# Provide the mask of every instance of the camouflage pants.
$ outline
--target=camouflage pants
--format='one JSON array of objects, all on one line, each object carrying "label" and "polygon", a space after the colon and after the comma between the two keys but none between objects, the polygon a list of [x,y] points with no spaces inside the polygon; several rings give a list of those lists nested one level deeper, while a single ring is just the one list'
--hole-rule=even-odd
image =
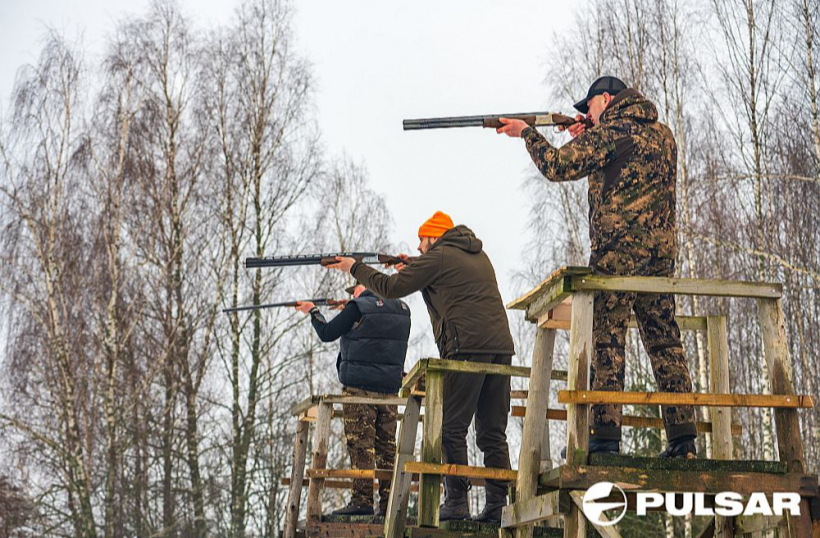
[{"label": "camouflage pants", "polygon": [[[643,344],[648,355],[659,390],[663,392],[692,392],[692,382],[681,340],[680,330],[675,319],[675,299],[673,295],[611,292],[596,292],[594,300],[594,314],[593,337],[596,353],[591,369],[591,390],[623,391],[625,374],[625,350],[626,336],[631,315],[634,311]],[[673,260],[655,258],[631,259],[616,253],[609,253],[598,259],[593,268],[595,274],[657,276],[671,276],[674,272]],[[620,405],[593,405],[591,411],[591,436],[601,440],[620,439],[622,412]],[[662,413],[668,439],[672,440],[696,434],[694,408],[690,406],[663,406]]]},{"label": "camouflage pants", "polygon": [[[392,469],[395,455],[395,440],[397,425],[397,406],[362,404],[344,404],[344,430],[349,454],[353,469]],[[373,480],[362,479],[353,481],[351,504],[357,506],[373,506]],[[386,511],[390,488],[390,480],[379,480],[379,507],[383,515]],[[345,387],[342,394],[351,396],[384,397],[384,394],[349,387]]]}]

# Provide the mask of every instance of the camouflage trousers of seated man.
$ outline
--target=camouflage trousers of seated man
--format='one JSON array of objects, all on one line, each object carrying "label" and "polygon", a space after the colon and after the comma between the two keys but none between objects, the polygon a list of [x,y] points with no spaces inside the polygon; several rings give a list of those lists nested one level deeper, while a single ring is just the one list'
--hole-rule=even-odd
[{"label": "camouflage trousers of seated man", "polygon": [[[596,351],[590,374],[591,390],[624,391],[626,337],[631,315],[634,311],[642,342],[650,360],[655,379],[661,392],[692,392],[693,385],[681,340],[681,333],[675,318],[675,296],[666,294],[643,294],[616,292],[596,292],[594,299],[593,341]],[[631,257],[618,253],[607,253],[591,263],[594,273],[604,275],[650,276],[670,277],[674,272],[674,260],[654,258]],[[622,419],[621,405],[592,405],[589,435],[598,440],[620,440]],[[663,406],[662,413],[668,440],[697,435],[693,406]]]},{"label": "camouflage trousers of seated man", "polygon": [[[395,438],[397,426],[397,409],[396,405],[344,404],[344,430],[348,451],[353,469],[381,469],[392,470],[396,449]],[[353,481],[351,505],[360,506],[373,506],[373,481],[368,478]],[[379,480],[379,507],[382,514],[386,512],[390,489],[390,480]],[[343,395],[366,397],[385,397],[385,394],[348,387],[344,387]]]}]

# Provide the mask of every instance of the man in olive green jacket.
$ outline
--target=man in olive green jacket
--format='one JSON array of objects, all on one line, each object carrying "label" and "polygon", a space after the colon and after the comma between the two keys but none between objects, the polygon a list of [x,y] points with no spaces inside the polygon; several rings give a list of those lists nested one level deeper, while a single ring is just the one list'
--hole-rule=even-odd
[{"label": "man in olive green jacket", "polygon": [[[408,264],[397,266],[398,272],[389,276],[350,258],[339,258],[339,263],[329,267],[350,273],[376,294],[387,299],[404,297],[416,291],[421,291],[429,313],[441,358],[510,365],[514,346],[492,263],[482,249],[482,242],[464,225],[454,226],[450,217],[439,211],[419,228],[420,256]],[[505,376],[447,373],[444,380],[443,423],[443,455],[446,463],[467,464],[466,433],[475,415],[477,443],[483,454],[486,467],[510,469],[510,462],[505,430],[510,406],[510,378]],[[467,495],[468,483],[461,477],[445,477],[445,502],[440,511],[440,521],[469,518]],[[506,502],[506,483],[488,479],[486,487],[487,498],[484,510],[475,518],[479,521],[498,522]]]}]

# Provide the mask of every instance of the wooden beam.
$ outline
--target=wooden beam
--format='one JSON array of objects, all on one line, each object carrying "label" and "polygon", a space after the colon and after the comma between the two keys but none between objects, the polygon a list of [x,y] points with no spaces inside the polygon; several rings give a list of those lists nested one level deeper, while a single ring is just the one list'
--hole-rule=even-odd
[{"label": "wooden beam", "polygon": [[396,449],[391,487],[383,531],[385,538],[404,538],[407,510],[411,489],[411,479],[412,475],[404,471],[405,462],[413,461],[415,444],[418,427],[421,403],[419,398],[410,395],[406,403],[404,417],[401,422]]},{"label": "wooden beam", "polygon": [[785,516],[765,516],[757,514],[755,515],[745,516],[743,515],[735,516],[735,533],[738,535],[744,535],[748,533],[754,533],[761,532],[780,527],[785,527],[787,524]]},{"label": "wooden beam", "polygon": [[354,469],[311,469],[306,472],[308,477],[315,478],[356,479],[369,479],[388,480],[392,480],[392,470],[382,469],[376,470]]},{"label": "wooden beam", "polygon": [[[538,328],[536,332],[532,361],[532,369],[529,385],[528,408],[532,420],[524,420],[519,456],[519,469],[516,486],[516,502],[524,502],[534,497],[537,489],[537,481],[541,468],[543,456],[542,451],[546,451],[546,462],[549,462],[549,436],[548,423],[540,419],[546,415],[549,397],[550,380],[554,353],[555,331]],[[532,538],[532,526],[516,530],[515,538]]]},{"label": "wooden beam", "polygon": [[569,512],[571,501],[567,492],[557,490],[540,496],[535,496],[525,500],[518,501],[503,508],[501,520],[501,528],[509,529],[527,526],[531,529],[531,524],[551,518],[564,515]]},{"label": "wooden beam", "polygon": [[788,470],[785,463],[776,461],[750,460],[735,461],[731,460],[719,460],[675,458],[640,457],[618,454],[594,453],[589,456],[589,465],[594,466],[620,467],[642,469],[652,471],[664,471],[713,472],[786,474]]},{"label": "wooden beam", "polygon": [[311,408],[318,404],[321,397],[320,395],[313,395],[297,403],[292,406],[290,411],[293,416],[301,415],[306,412]]},{"label": "wooden beam", "polygon": [[[353,489],[353,482],[349,480],[337,480],[325,479],[323,486],[326,489]],[[290,486],[291,482],[290,478],[282,478],[281,484],[285,486]],[[309,479],[306,478],[302,480],[303,487],[309,485]],[[374,492],[379,490],[379,484],[375,481],[373,486]],[[418,488],[415,484],[410,487],[412,492],[418,492]]]},{"label": "wooden beam", "polygon": [[[328,447],[330,433],[332,405],[323,403],[319,403],[318,417],[314,431],[313,452],[311,462],[311,468],[323,468],[327,465]],[[309,484],[307,500],[306,516],[308,521],[320,519],[322,514],[321,501],[321,496],[324,480],[320,478],[311,478]]]},{"label": "wooden beam", "polygon": [[[690,316],[676,315],[676,320],[681,331],[702,331],[706,330],[707,321],[705,316]],[[538,327],[545,329],[570,330],[570,323],[569,319],[547,318],[543,316],[538,321]],[[638,329],[637,322],[633,315],[628,326],[631,329]]]},{"label": "wooden beam", "polygon": [[[660,429],[664,428],[663,419],[659,418],[628,415],[622,415],[622,426],[641,428],[649,428]],[[548,409],[546,415],[547,420],[567,421],[567,411],[562,409]],[[696,425],[699,433],[712,433],[712,423],[708,422],[698,421]],[[511,416],[516,417],[525,417],[526,406],[511,406]],[[736,423],[731,425],[731,435],[738,436],[742,434],[742,426]]]},{"label": "wooden beam", "polygon": [[406,401],[406,398],[400,398],[396,396],[377,397],[363,396],[339,395],[328,395],[322,397],[321,401],[324,403],[333,404],[355,404],[378,405],[390,405],[395,406],[404,405]]},{"label": "wooden beam", "polygon": [[506,308],[511,309],[526,310],[529,305],[549,292],[556,283],[563,283],[564,278],[571,275],[591,274],[592,270],[588,267],[578,266],[568,266],[559,268],[548,277],[531,290],[522,296],[507,304]]},{"label": "wooden beam", "polygon": [[285,523],[283,533],[283,538],[295,538],[298,519],[300,509],[301,495],[305,470],[307,450],[307,444],[309,429],[309,424],[302,421],[297,421],[297,428],[294,441],[292,460],[292,465],[285,518]]},{"label": "wooden beam", "polygon": [[405,472],[418,474],[422,476],[434,475],[439,476],[456,476],[468,478],[480,478],[485,480],[514,481],[517,479],[517,471],[515,470],[488,468],[454,464],[415,462],[406,462],[404,468]]},{"label": "wooden beam", "polygon": [[[432,464],[440,464],[442,459],[443,395],[444,371],[428,371],[426,375],[426,396],[421,455],[422,462]],[[440,495],[441,476],[437,474],[423,474],[420,484],[419,509],[419,526],[437,526]]]},{"label": "wooden beam", "polygon": [[[612,526],[605,526],[599,525],[592,521],[588,520],[589,522],[603,538],[622,538],[619,532]],[[575,505],[582,510],[583,508],[583,493],[579,491],[571,491],[570,496]],[[609,524],[609,520],[605,514],[601,513],[599,518]]]},{"label": "wooden beam", "polygon": [[402,383],[402,389],[411,390],[417,381],[423,377],[427,367],[428,359],[420,359],[403,378]]},{"label": "wooden beam", "polygon": [[[716,394],[728,394],[730,390],[728,338],[727,321],[726,316],[708,316],[707,340],[710,374],[709,384],[710,392]],[[712,435],[712,459],[729,460],[733,459],[732,425],[731,408],[723,407],[712,407],[710,411],[711,420],[714,427]],[[724,538],[725,532],[715,532],[719,538]],[[715,527],[720,528],[722,523],[718,520]]]},{"label": "wooden beam", "polygon": [[782,285],[778,283],[764,283],[727,280],[679,278],[626,276],[616,276],[585,275],[571,277],[571,287],[573,291],[610,291],[642,293],[686,295],[702,295],[716,297],[741,297],[775,299],[782,297]]},{"label": "wooden beam", "polygon": [[481,374],[500,375],[516,377],[530,377],[530,368],[526,367],[465,361],[438,359],[429,359],[427,367],[427,372],[439,371],[444,372],[453,372],[471,374]]},{"label": "wooden beam", "polygon": [[601,391],[577,391],[563,390],[558,392],[558,402],[566,404],[581,404],[656,405],[677,405],[737,407],[747,407],[798,408],[813,408],[813,397],[806,395],[762,395],[728,394],[680,393],[660,393]]},{"label": "wooden beam", "polygon": [[651,470],[623,467],[582,466],[564,465],[538,477],[540,487],[563,489],[587,489],[596,483],[604,481],[617,484],[625,491],[692,492],[715,494],[725,491],[732,491],[748,497],[755,492],[796,492],[803,496],[810,497],[817,497],[817,476],[794,473],[781,474],[742,472],[692,471]]}]

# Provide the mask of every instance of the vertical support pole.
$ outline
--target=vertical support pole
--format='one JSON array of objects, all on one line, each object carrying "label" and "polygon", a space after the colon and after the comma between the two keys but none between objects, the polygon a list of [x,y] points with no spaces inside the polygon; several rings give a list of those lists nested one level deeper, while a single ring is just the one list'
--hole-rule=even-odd
[{"label": "vertical support pole", "polygon": [[[538,478],[546,447],[546,457],[549,458],[549,447],[548,422],[545,418],[547,412],[556,330],[537,328],[532,360],[527,402],[519,458],[519,469],[516,484],[516,503],[530,499],[536,495]],[[533,525],[526,525],[515,529],[515,538],[532,538]],[[503,510],[513,510],[510,505]]]},{"label": "vertical support pole", "polygon": [[[570,330],[570,343],[568,363],[568,390],[589,390],[589,373],[594,351],[592,337],[594,292],[581,291],[573,293]],[[588,452],[589,422],[589,405],[569,404],[567,408],[567,465],[586,464]],[[565,517],[564,538],[586,538],[587,522],[577,505],[573,504],[570,509],[570,513]]]},{"label": "vertical support pole", "polygon": [[[710,393],[717,394],[730,394],[728,338],[727,321],[726,316],[707,316],[707,327],[708,355],[710,372],[709,387]],[[712,458],[718,460],[733,460],[733,445],[731,433],[731,408],[725,407],[710,407],[710,412],[712,427]],[[715,516],[714,538],[730,538],[734,536],[734,529],[733,518]]]},{"label": "vertical support pole", "polygon": [[[780,299],[757,299],[764,347],[764,353],[770,379],[772,394],[789,395],[796,394],[793,384],[790,357],[786,335],[785,322]],[[780,461],[785,462],[790,473],[804,473],[806,468],[802,438],[797,409],[775,409],[775,421]],[[812,522],[807,509],[807,502],[802,502],[801,516],[793,518],[789,517],[789,535],[793,537],[808,538],[812,536]]]},{"label": "vertical support pole", "polygon": [[[324,469],[327,463],[328,445],[331,428],[332,404],[327,404],[320,400],[318,404],[318,413],[314,431],[314,438],[311,469]],[[320,521],[322,515],[321,498],[324,482],[322,478],[310,477],[307,500],[307,521]]]},{"label": "vertical support pole", "polygon": [[404,538],[407,510],[411,489],[412,474],[404,472],[405,463],[414,460],[414,449],[419,420],[421,403],[420,398],[411,395],[406,403],[400,429],[396,455],[394,461],[393,476],[384,527],[384,538]]},{"label": "vertical support pole", "polygon": [[288,501],[286,509],[283,538],[295,538],[296,534],[296,528],[298,520],[301,496],[305,467],[309,426],[309,422],[302,420],[298,420],[294,443],[290,481],[290,486],[288,494]]},{"label": "vertical support pole", "polygon": [[[421,458],[421,462],[440,464],[442,460],[443,393],[443,387],[444,371],[434,370],[427,369],[426,376],[425,412],[423,423],[423,434]],[[420,477],[419,500],[419,526],[428,527],[437,527],[441,484],[441,475],[435,474],[425,474]]]}]

